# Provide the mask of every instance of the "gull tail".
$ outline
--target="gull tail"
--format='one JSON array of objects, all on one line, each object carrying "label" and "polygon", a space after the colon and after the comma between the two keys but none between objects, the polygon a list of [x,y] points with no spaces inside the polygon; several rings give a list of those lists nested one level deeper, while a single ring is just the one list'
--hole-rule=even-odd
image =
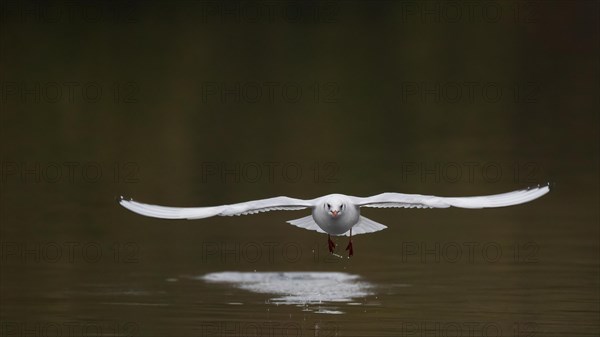
[{"label": "gull tail", "polygon": [[[363,216],[361,216],[358,222],[352,229],[352,236],[369,233],[380,231],[387,228],[387,226],[374,221]],[[350,236],[350,231],[342,234],[346,236]]]},{"label": "gull tail", "polygon": [[312,230],[316,231],[320,233],[326,233],[317,225],[312,216],[313,215],[310,215],[305,217],[288,221],[286,222],[288,223],[298,227],[303,228],[308,230]]},{"label": "gull tail", "polygon": [[[353,226],[352,231],[352,236],[356,235],[370,233],[382,230],[388,227],[362,216],[361,215],[357,224]],[[309,230],[313,230],[322,233],[326,233],[316,223],[311,215],[305,217],[288,221],[286,222],[295,226]],[[350,231],[348,231],[340,236],[349,236]]]}]

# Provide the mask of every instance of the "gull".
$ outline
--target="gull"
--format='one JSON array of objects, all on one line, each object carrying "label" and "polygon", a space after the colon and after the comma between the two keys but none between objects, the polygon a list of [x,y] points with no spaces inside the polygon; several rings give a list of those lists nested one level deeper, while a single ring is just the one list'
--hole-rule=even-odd
[{"label": "gull", "polygon": [[237,216],[277,210],[294,210],[311,209],[312,214],[298,219],[286,221],[290,224],[302,228],[328,234],[328,244],[329,250],[333,255],[336,244],[331,240],[331,236],[349,236],[349,242],[346,249],[350,258],[353,254],[352,236],[380,231],[388,227],[360,215],[360,207],[385,208],[442,208],[455,207],[471,209],[489,208],[510,206],[529,202],[542,196],[549,192],[550,188],[549,183],[506,193],[483,196],[459,197],[441,197],[428,195],[393,193],[384,193],[368,197],[359,197],[341,194],[331,194],[309,200],[293,198],[282,196],[227,205],[207,207],[171,207],[146,204],[122,197],[118,199],[120,205],[134,212],[145,216],[164,219],[199,219],[217,216]]}]

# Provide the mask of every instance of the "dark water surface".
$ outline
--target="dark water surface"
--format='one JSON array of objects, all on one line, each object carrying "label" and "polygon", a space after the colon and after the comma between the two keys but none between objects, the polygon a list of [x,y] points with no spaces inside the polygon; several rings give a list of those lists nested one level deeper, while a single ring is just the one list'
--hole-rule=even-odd
[{"label": "dark water surface", "polygon": [[[183,2],[100,6],[100,12],[74,2],[70,18],[63,3],[56,6],[15,2],[3,13],[0,57],[2,72],[0,235],[0,336],[597,336],[600,331],[598,136],[598,4],[552,2],[519,4],[506,2],[490,3],[502,9],[501,16],[452,19],[444,2],[433,6],[434,18],[416,2],[326,2],[300,6],[296,17],[285,14],[293,3],[259,4],[258,22],[237,6],[229,11],[212,2]],[[307,199],[334,192],[363,196],[389,191],[453,196],[501,193],[549,181],[554,183],[551,193],[529,204],[499,209],[367,209],[361,214],[390,227],[384,231],[354,237],[355,257],[345,258],[346,238],[338,238],[337,257],[328,254],[325,235],[288,225],[285,221],[309,215],[307,210],[187,221],[158,220],[138,216],[119,207],[114,200],[122,194],[150,203],[184,206],[216,205],[283,195]],[[268,17],[263,9],[272,8],[276,13]]]}]

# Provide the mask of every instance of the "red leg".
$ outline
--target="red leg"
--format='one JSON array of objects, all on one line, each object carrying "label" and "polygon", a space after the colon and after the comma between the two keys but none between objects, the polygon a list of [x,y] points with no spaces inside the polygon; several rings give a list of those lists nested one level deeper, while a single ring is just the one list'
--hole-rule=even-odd
[{"label": "red leg", "polygon": [[329,252],[332,253],[333,253],[336,246],[336,245],[331,239],[329,233],[328,236],[328,240]]},{"label": "red leg", "polygon": [[348,245],[345,249],[349,251],[349,257],[353,256],[353,252],[352,237],[352,229],[350,229],[350,237]]}]

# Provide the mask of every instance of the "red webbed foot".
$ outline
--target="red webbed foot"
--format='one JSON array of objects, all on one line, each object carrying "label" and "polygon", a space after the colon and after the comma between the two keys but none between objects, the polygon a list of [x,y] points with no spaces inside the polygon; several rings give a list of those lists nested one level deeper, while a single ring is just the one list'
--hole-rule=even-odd
[{"label": "red webbed foot", "polygon": [[331,239],[329,234],[328,237],[328,242],[329,252],[332,253],[333,253],[336,246],[336,245]]}]

